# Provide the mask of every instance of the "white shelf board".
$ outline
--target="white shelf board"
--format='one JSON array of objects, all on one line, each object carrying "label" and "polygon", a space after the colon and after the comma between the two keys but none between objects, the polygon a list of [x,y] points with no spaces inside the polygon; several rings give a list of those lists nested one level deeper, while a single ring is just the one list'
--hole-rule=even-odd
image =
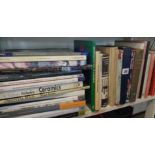
[{"label": "white shelf board", "polygon": [[146,98],[138,99],[134,102],[126,103],[122,105],[109,106],[101,108],[101,110],[93,112],[87,107],[85,114],[78,117],[83,118],[93,116],[104,113],[119,109],[130,106],[134,106],[134,105],[142,103],[147,102],[154,100],[155,100],[155,96],[153,97],[148,96],[150,97]]}]

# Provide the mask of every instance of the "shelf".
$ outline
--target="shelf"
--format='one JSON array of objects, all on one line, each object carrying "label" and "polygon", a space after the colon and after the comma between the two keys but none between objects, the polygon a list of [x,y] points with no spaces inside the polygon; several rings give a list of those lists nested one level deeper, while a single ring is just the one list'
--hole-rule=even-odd
[{"label": "shelf", "polygon": [[93,112],[87,107],[85,114],[86,115],[84,115],[79,116],[79,118],[83,118],[93,116],[100,114],[101,114],[115,110],[130,106],[133,106],[141,103],[148,102],[154,100],[155,100],[155,95],[154,97],[150,97],[141,99],[138,99],[134,102],[127,103],[122,105],[110,106],[104,107],[100,109],[102,110],[94,112]]}]

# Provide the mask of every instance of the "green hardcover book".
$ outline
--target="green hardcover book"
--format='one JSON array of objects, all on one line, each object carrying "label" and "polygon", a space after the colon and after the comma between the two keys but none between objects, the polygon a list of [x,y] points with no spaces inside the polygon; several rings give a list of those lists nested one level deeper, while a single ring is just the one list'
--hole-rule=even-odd
[{"label": "green hardcover book", "polygon": [[93,41],[87,41],[79,40],[75,40],[74,43],[74,51],[77,52],[81,52],[82,54],[86,54],[87,56],[87,64],[91,64],[92,65],[92,69],[90,70],[85,71],[86,82],[89,86],[90,84],[90,89],[86,90],[86,99],[88,106],[92,109],[90,110],[95,111],[95,57],[96,43]]}]

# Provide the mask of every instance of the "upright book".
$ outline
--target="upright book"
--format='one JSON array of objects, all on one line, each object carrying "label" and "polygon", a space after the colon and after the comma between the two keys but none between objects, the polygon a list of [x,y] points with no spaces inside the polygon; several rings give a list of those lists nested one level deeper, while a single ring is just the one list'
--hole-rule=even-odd
[{"label": "upright book", "polygon": [[142,94],[143,87],[143,83],[145,75],[145,72],[147,60],[148,54],[149,42],[147,41],[140,41],[134,40],[131,40],[127,41],[116,41],[115,44],[116,46],[123,47],[130,47],[130,48],[143,50],[143,56],[140,72],[139,79],[136,96],[138,97],[136,98],[141,98]]},{"label": "upright book", "polygon": [[149,95],[154,96],[155,94],[155,62],[154,65],[152,76],[150,88]]},{"label": "upright book", "polygon": [[86,53],[87,55],[87,64],[91,64],[92,65],[92,69],[85,72],[86,81],[89,86],[90,84],[90,89],[86,90],[86,99],[87,103],[90,107],[93,112],[95,109],[95,59],[96,45],[94,41],[87,41],[79,40],[75,40],[74,43],[74,51],[76,52],[80,52],[85,55]]}]

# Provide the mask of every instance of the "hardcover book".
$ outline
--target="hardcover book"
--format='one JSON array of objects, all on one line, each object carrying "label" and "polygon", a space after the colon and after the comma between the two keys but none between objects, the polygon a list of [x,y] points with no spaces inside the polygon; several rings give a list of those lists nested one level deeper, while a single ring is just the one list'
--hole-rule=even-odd
[{"label": "hardcover book", "polygon": [[96,45],[94,41],[87,41],[79,40],[75,40],[74,43],[74,51],[77,52],[81,52],[83,54],[87,55],[87,64],[91,64],[92,65],[92,69],[88,71],[85,72],[86,83],[89,85],[90,85],[90,89],[86,90],[86,100],[88,105],[91,109],[93,112],[95,109],[95,57]]}]

